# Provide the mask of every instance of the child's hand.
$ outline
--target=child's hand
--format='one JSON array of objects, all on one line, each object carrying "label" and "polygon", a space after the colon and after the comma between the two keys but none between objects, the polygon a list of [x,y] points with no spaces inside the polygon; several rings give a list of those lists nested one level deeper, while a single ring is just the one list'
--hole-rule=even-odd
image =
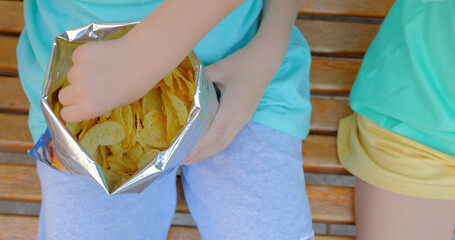
[{"label": "child's hand", "polygon": [[260,27],[255,37],[244,47],[221,61],[207,67],[207,73],[213,82],[217,84],[221,91],[221,100],[219,109],[212,123],[207,131],[182,163],[186,166],[192,162],[199,161],[214,155],[227,147],[245,125],[249,122],[259,103],[268,85],[278,70],[286,54],[290,35],[302,0],[292,0],[283,5],[281,0],[265,0]]},{"label": "child's hand", "polygon": [[102,42],[90,42],[79,47],[75,50],[72,56],[73,66],[68,73],[68,80],[71,84],[67,87],[61,90],[59,94],[59,101],[65,106],[61,111],[61,117],[68,122],[76,122],[93,118],[101,115],[115,108],[132,102],[138,99],[147,93],[154,85],[153,79],[147,78],[150,67],[144,67],[144,62],[141,62],[140,56],[128,40],[124,38]]},{"label": "child's hand", "polygon": [[187,165],[192,162],[202,160],[208,157],[212,156],[226,148],[235,137],[250,120],[258,105],[268,85],[274,74],[271,70],[263,69],[265,65],[260,65],[256,59],[264,56],[252,54],[250,49],[241,49],[232,55],[206,68],[206,72],[209,78],[220,88],[221,94],[220,106],[213,121],[206,132],[187,157],[182,164]]}]

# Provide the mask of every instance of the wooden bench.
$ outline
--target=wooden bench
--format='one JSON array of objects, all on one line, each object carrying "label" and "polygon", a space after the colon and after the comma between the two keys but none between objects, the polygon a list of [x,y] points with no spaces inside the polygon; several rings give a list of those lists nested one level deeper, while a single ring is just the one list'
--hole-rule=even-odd
[{"label": "wooden bench", "polygon": [[[305,0],[300,9],[299,18],[296,23],[309,42],[313,56],[311,72],[311,85],[313,109],[311,124],[311,133],[303,145],[304,168],[306,173],[345,175],[350,175],[339,163],[336,154],[336,132],[339,119],[351,113],[347,99],[352,84],[360,66],[362,57],[377,32],[382,20],[393,3],[393,0],[344,0]],[[27,114],[29,103],[21,88],[17,72],[15,49],[20,32],[23,26],[22,2],[0,0],[0,176],[0,200],[7,202],[25,203],[30,202],[39,203],[41,199],[39,180],[32,159],[26,156],[26,150],[31,148],[33,144],[27,125]],[[353,187],[307,184],[307,190],[314,222],[333,224],[354,224],[353,203]],[[36,239],[38,217],[18,214],[6,214],[0,212],[0,239]],[[195,227],[172,225],[168,239],[201,239]],[[182,190],[179,182],[177,213],[189,213]],[[351,240],[355,237],[330,235],[317,235],[316,240]],[[22,164],[10,163],[21,160]]]}]

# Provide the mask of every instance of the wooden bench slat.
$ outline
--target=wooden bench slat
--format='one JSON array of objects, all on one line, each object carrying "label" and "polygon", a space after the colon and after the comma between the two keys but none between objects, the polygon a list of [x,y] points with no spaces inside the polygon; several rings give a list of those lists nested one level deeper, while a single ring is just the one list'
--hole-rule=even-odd
[{"label": "wooden bench slat", "polygon": [[[306,37],[309,43],[312,52],[317,55],[344,55],[363,56],[369,45],[374,38],[379,28],[379,24],[352,23],[344,22],[339,22],[316,20],[297,20],[296,24]],[[4,37],[0,37],[0,74],[13,75],[17,74],[17,68],[15,52],[15,47],[17,44],[17,38],[13,37]]]},{"label": "wooden bench slat", "polygon": [[[27,122],[28,120],[27,115],[8,113],[0,113],[0,151],[23,152],[33,147],[33,142],[29,132]],[[348,101],[342,100],[312,98],[313,109],[311,123],[311,131],[326,134],[335,134],[338,126],[338,121],[342,118],[352,113]]]},{"label": "wooden bench slat", "polygon": [[33,147],[33,143],[31,135],[29,132],[27,123],[28,119],[28,116],[23,114],[5,113],[0,113],[0,151],[19,152],[26,152],[27,149],[31,149]]},{"label": "wooden bench slat", "polygon": [[337,236],[321,235],[316,235],[315,238],[315,240],[355,240],[355,238],[354,237],[342,236]]},{"label": "wooden bench slat", "polygon": [[177,176],[176,185],[177,183],[177,202],[176,211],[179,212],[189,213],[189,209],[186,202],[182,184],[181,177],[182,176]]},{"label": "wooden bench slat", "polygon": [[0,1],[0,33],[13,34],[19,34],[24,25],[23,10],[23,3],[18,1]]},{"label": "wooden bench slat", "polygon": [[[336,155],[336,140],[334,136],[323,136],[310,134],[306,140],[301,143],[303,143],[302,150],[302,154],[304,161],[303,166],[306,172],[328,173],[337,174],[348,174],[341,165],[340,165]],[[1,151],[24,152],[32,147],[31,137],[27,137],[24,144],[24,139],[15,140],[11,140],[14,136],[7,134],[10,132],[10,128],[0,129],[0,134],[4,133],[4,139],[0,140],[0,147]],[[25,129],[21,129],[21,132],[27,132],[25,115],[11,114],[0,114],[0,119],[7,119],[9,116],[11,122],[18,123],[22,122]]]},{"label": "wooden bench slat", "polygon": [[360,59],[333,58],[329,58],[319,57],[316,56],[312,58],[312,62],[310,72],[310,88],[313,93],[324,95],[330,94],[343,93],[347,95],[350,91],[361,65]]},{"label": "wooden bench slat", "polygon": [[[336,155],[336,141],[334,136],[322,136],[310,134],[303,144],[302,154],[304,159],[304,171],[311,172],[343,174],[347,173],[338,162]],[[0,113],[0,142],[0,151],[23,152],[33,147],[33,143],[28,132],[27,121],[27,116],[20,114]],[[339,119],[347,115],[351,112],[347,101],[324,99],[312,99],[313,103],[313,119],[312,130],[315,131],[334,133]]]},{"label": "wooden bench slat", "polygon": [[0,36],[0,75],[17,75],[16,49],[17,41],[18,43],[18,38],[16,37],[10,37]]},{"label": "wooden bench slat", "polygon": [[5,240],[15,240],[32,239],[36,239],[38,226],[38,217],[34,216],[12,215],[0,214],[0,239]]},{"label": "wooden bench slat", "polygon": [[[0,163],[0,200],[41,202],[41,192],[39,180],[35,166],[31,165],[12,164]],[[178,200],[176,210],[178,212],[188,213],[189,211],[186,204],[181,184],[180,177],[177,178],[177,198]]]},{"label": "wooden bench slat", "polygon": [[25,153],[20,153],[8,152],[0,151],[0,163],[11,163],[27,165],[34,165],[36,164],[35,159],[31,156]]},{"label": "wooden bench slat", "polygon": [[196,227],[184,226],[171,226],[171,227],[168,234],[167,240],[199,240],[201,239],[200,234],[197,228]]},{"label": "wooden bench slat", "polygon": [[21,111],[23,112],[28,111],[30,104],[22,88],[20,81],[18,77],[10,77],[0,76],[0,92],[2,93],[2,97],[0,99],[0,109],[10,110],[17,111]]},{"label": "wooden bench slat", "polygon": [[305,141],[302,141],[302,147],[303,167],[305,172],[315,173],[336,174],[349,175],[350,173],[343,167],[339,161],[337,156],[336,143],[336,136],[313,135],[309,135]]},{"label": "wooden bench slat", "polygon": [[[348,93],[353,83],[361,65],[361,61],[357,59],[342,59],[318,57],[314,57],[312,61],[310,76],[310,88],[312,92],[325,94],[340,93]],[[28,111],[29,107],[29,102],[25,94],[22,89],[20,81],[18,77],[12,77],[0,76],[0,90],[3,94],[3,96],[0,100],[0,109],[22,111]]]},{"label": "wooden bench slat", "polygon": [[[312,215],[314,221],[323,222],[348,223],[353,223],[353,189],[349,187],[314,185],[308,184],[306,188],[310,203]],[[26,201],[37,202],[41,202],[41,192],[38,178],[35,166],[14,164],[4,164],[0,163],[0,200]],[[178,177],[177,182],[177,212],[189,213],[184,197],[180,177]]]},{"label": "wooden bench slat", "polygon": [[[38,217],[34,216],[14,215],[0,214],[0,239],[5,240],[11,240],[36,239],[38,226]],[[200,234],[196,227],[186,226],[177,226],[173,225],[170,229],[168,235],[167,240],[201,240]],[[336,236],[320,235],[316,235],[315,240],[353,240],[356,238],[350,237]]]},{"label": "wooden bench slat", "polygon": [[306,189],[309,201],[313,221],[318,222],[335,223],[354,224],[354,188],[350,187],[331,186],[323,185],[317,185],[307,184]]},{"label": "wooden bench slat", "polygon": [[351,0],[347,1],[333,0],[304,0],[299,10],[300,14],[330,15],[340,16],[365,17],[384,18],[393,4],[395,0],[371,0],[367,1],[361,0]]},{"label": "wooden bench slat", "polygon": [[310,128],[312,132],[319,133],[335,135],[338,128],[338,124],[339,120],[352,113],[352,111],[349,105],[349,101],[345,100],[324,99],[320,98],[311,98],[312,106],[313,107],[312,112]]},{"label": "wooden bench slat", "polygon": [[[344,95],[348,94],[360,67],[361,61],[357,59],[342,59],[318,57],[314,57],[312,61],[310,76],[310,88],[312,92],[320,95],[335,94],[343,93]],[[25,112],[29,110],[29,102],[25,94],[22,89],[20,81],[18,77],[14,77],[0,76],[0,90],[3,94],[2,98],[0,98],[0,110],[9,110]]]},{"label": "wooden bench slat", "polygon": [[[37,235],[38,225],[38,217],[34,216],[14,215],[0,214],[0,239],[5,240],[15,240],[32,239],[36,239]],[[176,226],[171,226],[168,236],[167,240],[200,240],[200,235],[196,227]]]},{"label": "wooden bench slat", "polygon": [[6,164],[0,163],[0,199],[3,200],[20,201],[41,202],[41,194],[40,185],[38,177],[35,166],[31,165],[10,164]]},{"label": "wooden bench slat", "polygon": [[318,55],[323,55],[327,56],[332,55],[363,56],[367,49],[379,30],[380,24],[357,23],[347,22],[339,22],[319,20],[299,20],[296,21],[296,25],[307,39],[312,53]]}]

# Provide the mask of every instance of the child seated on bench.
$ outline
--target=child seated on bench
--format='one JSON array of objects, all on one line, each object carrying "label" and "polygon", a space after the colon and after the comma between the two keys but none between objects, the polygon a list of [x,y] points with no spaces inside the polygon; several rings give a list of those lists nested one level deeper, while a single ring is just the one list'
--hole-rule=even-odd
[{"label": "child seated on bench", "polygon": [[[313,239],[313,230],[303,174],[301,154],[301,141],[309,132],[310,103],[308,82],[310,61],[310,53],[307,43],[294,24],[302,0],[285,2],[274,0],[221,1],[217,0],[108,0],[25,0],[24,4],[25,24],[17,50],[20,77],[25,91],[31,103],[29,125],[35,142],[47,127],[40,109],[40,95],[54,37],[65,30],[95,22],[104,22],[144,20],[122,38],[103,42],[93,42],[80,46],[73,54],[73,67],[68,75],[71,85],[60,92],[59,99],[65,106],[61,112],[62,118],[70,123],[95,117],[140,98],[179,63],[193,49],[204,64],[209,65],[206,72],[221,90],[220,107],[211,126],[181,166],[184,191],[188,205],[203,239],[269,240],[284,239]],[[175,211],[176,199],[175,171],[159,180],[139,194],[125,194],[109,196],[91,179],[56,171],[38,162],[37,166],[42,188],[42,200],[38,239],[165,239]]]}]

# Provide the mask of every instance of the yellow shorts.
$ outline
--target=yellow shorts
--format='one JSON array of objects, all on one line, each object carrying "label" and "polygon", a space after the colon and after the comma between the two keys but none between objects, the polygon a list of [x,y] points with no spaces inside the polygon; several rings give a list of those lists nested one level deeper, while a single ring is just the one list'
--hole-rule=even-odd
[{"label": "yellow shorts", "polygon": [[354,114],[341,120],[339,128],[337,141],[339,158],[344,167],[354,175],[362,180],[379,188],[409,196],[421,198],[455,200],[455,156],[444,153],[417,142],[391,131],[384,129],[360,114],[354,113]]}]

